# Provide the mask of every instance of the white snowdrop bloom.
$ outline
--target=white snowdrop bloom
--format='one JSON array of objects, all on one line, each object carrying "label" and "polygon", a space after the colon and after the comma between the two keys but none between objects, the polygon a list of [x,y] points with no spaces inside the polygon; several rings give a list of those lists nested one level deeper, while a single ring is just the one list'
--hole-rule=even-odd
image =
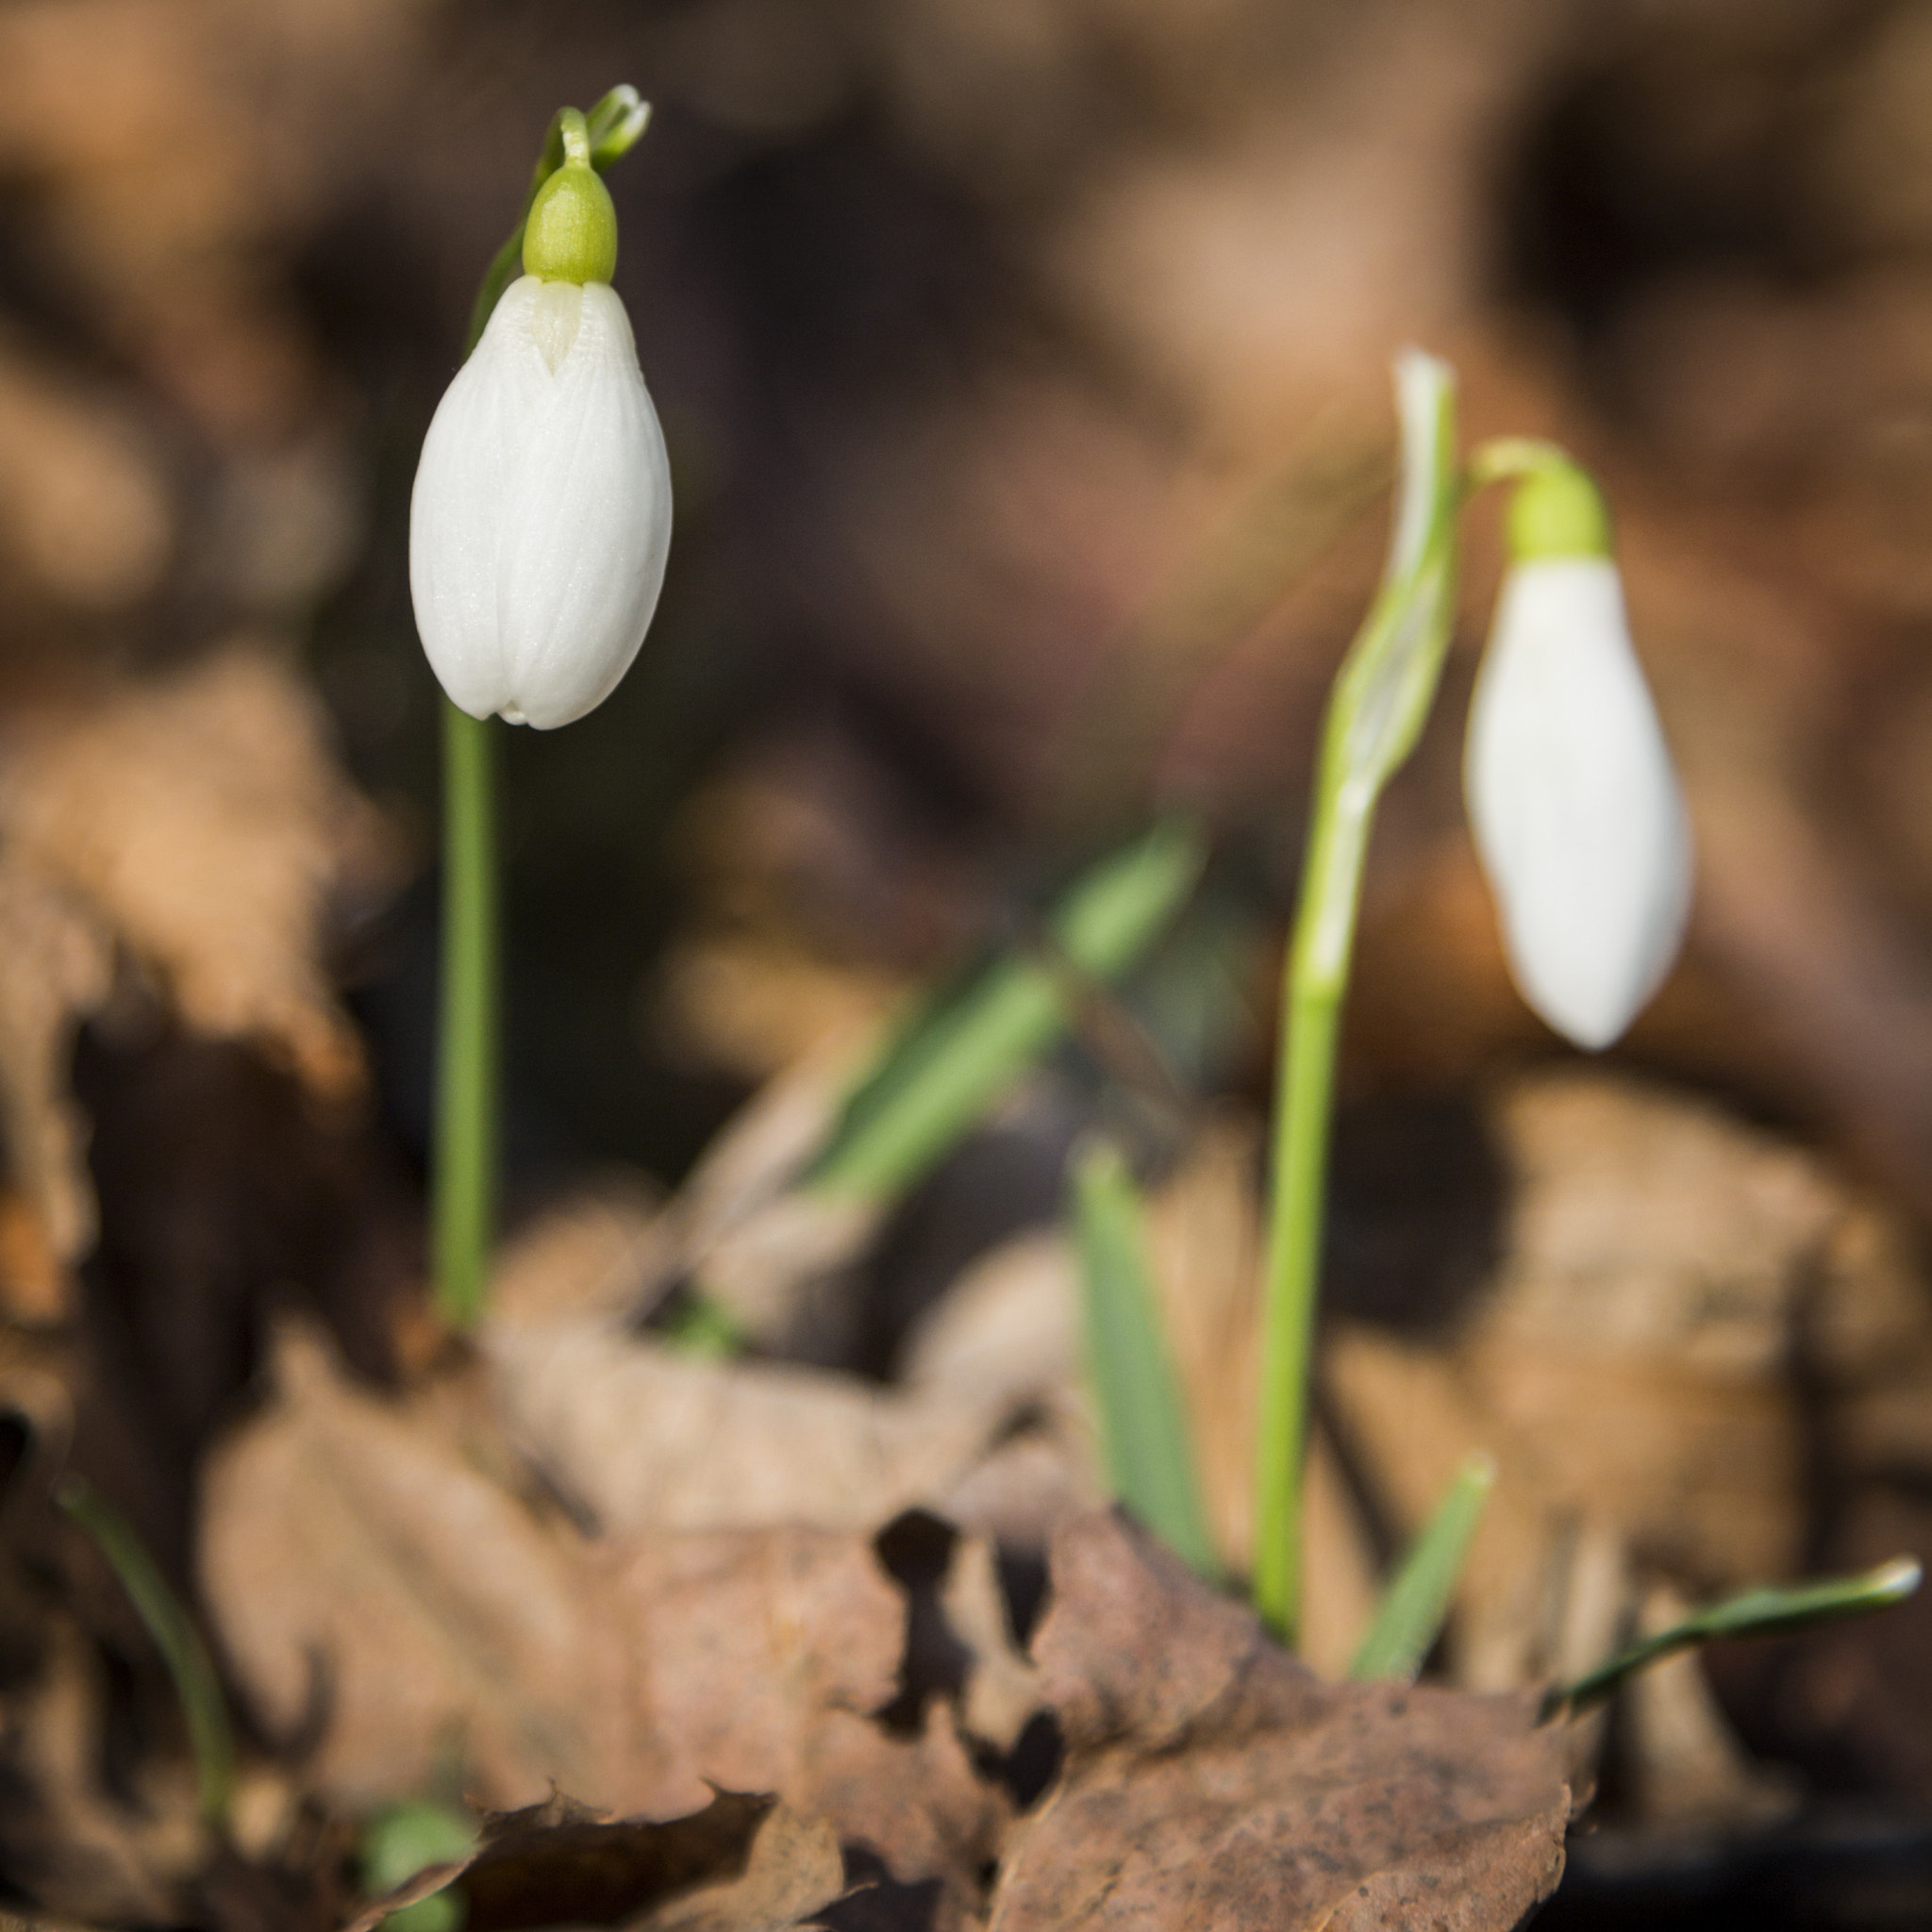
[{"label": "white snowdrop bloom", "polygon": [[419,630],[432,668],[454,703],[469,714],[552,728],[578,719],[608,696],[635,658],[658,599],[671,536],[671,483],[663,436],[639,366],[627,316],[608,277],[615,258],[615,223],[604,190],[587,164],[560,167],[533,205],[524,250],[526,274],[504,291],[476,347],[441,401],[424,446],[411,501],[410,581]]},{"label": "white snowdrop bloom", "polygon": [[[1552,486],[1573,494],[1539,530],[1534,500],[1525,518],[1511,514],[1514,562],[1506,578],[1474,697],[1465,751],[1465,791],[1478,851],[1496,900],[1513,977],[1526,1001],[1548,1024],[1583,1048],[1601,1049],[1620,1037],[1669,971],[1680,945],[1689,911],[1692,868],[1687,812],[1652,699],[1632,647],[1619,575],[1607,553],[1607,531],[1592,484],[1574,469]],[[1577,531],[1575,484],[1595,503],[1595,523]],[[1533,475],[1518,497],[1538,488]]]}]

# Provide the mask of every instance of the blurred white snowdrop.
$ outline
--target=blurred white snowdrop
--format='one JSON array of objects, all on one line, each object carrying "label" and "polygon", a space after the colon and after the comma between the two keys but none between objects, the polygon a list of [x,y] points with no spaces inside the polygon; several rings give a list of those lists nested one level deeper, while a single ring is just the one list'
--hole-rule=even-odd
[{"label": "blurred white snowdrop", "polygon": [[658,602],[671,537],[671,487],[665,446],[622,302],[609,285],[618,248],[615,214],[577,119],[564,133],[565,161],[546,180],[530,208],[522,249],[525,274],[503,292],[477,344],[442,398],[425,441],[411,501],[410,580],[419,630],[432,668],[455,705],[473,716],[554,728],[579,718],[608,698],[634,659]]},{"label": "blurred white snowdrop", "polygon": [[1498,907],[1512,975],[1526,1001],[1548,1024],[1581,1047],[1600,1050],[1621,1036],[1667,974],[1681,943],[1690,897],[1691,852],[1682,795],[1650,693],[1633,650],[1604,505],[1591,480],[1573,464],[1553,458],[1532,469],[1516,490],[1507,517],[1510,559],[1472,705],[1465,754],[1465,790],[1477,847]]}]

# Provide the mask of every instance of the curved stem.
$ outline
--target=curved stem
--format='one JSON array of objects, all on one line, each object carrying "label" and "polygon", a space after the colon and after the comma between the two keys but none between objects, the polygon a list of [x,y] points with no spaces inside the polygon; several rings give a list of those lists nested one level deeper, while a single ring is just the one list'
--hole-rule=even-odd
[{"label": "curved stem", "polygon": [[1262,1312],[1262,1341],[1257,1424],[1252,1597],[1258,1616],[1283,1641],[1294,1641],[1301,1586],[1301,1492],[1337,1051],[1365,859],[1379,791],[1413,747],[1433,701],[1453,613],[1454,521],[1462,484],[1455,460],[1453,378],[1445,365],[1414,356],[1397,364],[1404,427],[1403,473],[1385,581],[1335,681],[1324,725],[1293,940],[1286,965]]}]

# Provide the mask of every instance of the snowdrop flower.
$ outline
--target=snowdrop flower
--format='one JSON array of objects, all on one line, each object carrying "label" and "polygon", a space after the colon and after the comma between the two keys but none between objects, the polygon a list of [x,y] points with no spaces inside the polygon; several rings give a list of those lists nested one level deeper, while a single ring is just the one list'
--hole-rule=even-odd
[{"label": "snowdrop flower", "polygon": [[1498,907],[1512,974],[1526,1002],[1552,1026],[1581,1047],[1600,1050],[1622,1034],[1668,972],[1679,947],[1689,909],[1692,863],[1685,808],[1653,703],[1632,647],[1603,503],[1591,480],[1573,465],[1552,460],[1519,484],[1508,516],[1510,562],[1474,693],[1465,751],[1465,790],[1476,844]]},{"label": "snowdrop flower", "polygon": [[670,540],[672,493],[664,441],[640,370],[625,310],[608,282],[616,261],[617,225],[608,192],[592,168],[580,119],[565,134],[566,158],[538,192],[525,225],[522,276],[503,292],[475,350],[442,398],[425,441],[411,504],[410,580],[419,630],[432,667],[454,704],[473,716],[554,728],[579,718],[608,698],[635,658],[658,598]]}]

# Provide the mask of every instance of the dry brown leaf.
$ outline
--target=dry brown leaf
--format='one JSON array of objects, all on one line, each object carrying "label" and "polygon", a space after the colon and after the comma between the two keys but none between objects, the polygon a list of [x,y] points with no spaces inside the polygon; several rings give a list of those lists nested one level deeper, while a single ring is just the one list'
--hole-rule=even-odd
[{"label": "dry brown leaf", "polygon": [[862,1039],[886,1024],[908,992],[902,978],[870,968],[821,958],[791,938],[732,934],[696,938],[673,946],[660,970],[660,987],[652,1016],[668,1050],[760,1083],[821,1049],[828,1038]]},{"label": "dry brown leaf", "polygon": [[992,1932],[1061,1932],[1074,1926],[1267,1932],[1405,1925],[1507,1932],[1557,1885],[1570,1805],[1559,1733],[1532,1724],[1533,1701],[1381,1685],[1327,1686],[1266,1639],[1247,1610],[1215,1595],[1119,1516],[1085,1518],[1059,1530],[1053,1548],[1053,1607],[1035,1645],[1046,1697],[1063,1726],[1067,1757],[1058,1785],[1013,1834],[993,1899]]},{"label": "dry brown leaf", "polygon": [[768,1796],[719,1790],[695,1813],[664,1821],[614,1819],[557,1793],[536,1807],[486,1818],[475,1850],[459,1862],[430,1868],[358,1915],[346,1932],[374,1932],[388,1914],[459,1879],[465,1902],[464,1924],[475,1932],[521,1932],[570,1924],[626,1925],[644,1932],[756,1932],[798,1924],[845,1890],[837,1837],[824,1821],[807,1819]]},{"label": "dry brown leaf", "polygon": [[1027,1723],[1041,1707],[1037,1670],[1014,1644],[992,1543],[983,1537],[968,1536],[958,1541],[941,1591],[940,1603],[948,1629],[971,1653],[961,1700],[961,1719],[967,1733],[1010,1753]]},{"label": "dry brown leaf", "polygon": [[809,1819],[780,1806],[763,1822],[754,1841],[742,1874],[673,1902],[637,1922],[641,1932],[774,1932],[810,1918],[845,1890],[842,1859],[837,1835],[824,1819]]},{"label": "dry brown leaf", "polygon": [[[0,1760],[11,1792],[0,1834],[9,1877],[52,1909],[94,1921],[164,1923],[179,1911],[179,1885],[207,1852],[189,1783],[179,1782],[166,1795],[175,1802],[139,1806],[118,1799],[104,1787],[101,1774],[108,1693],[98,1656],[75,1624],[58,1615],[48,1622],[38,1676],[10,1690],[0,1708]],[[163,1795],[151,1785],[150,1801]]]},{"label": "dry brown leaf", "polygon": [[[1054,1524],[1103,1503],[1106,1491],[1084,1387],[1078,1261],[1065,1234],[1028,1234],[999,1246],[972,1265],[919,1322],[906,1346],[903,1374],[914,1388],[974,1392],[1032,1412],[1037,1425],[1006,1441],[941,1501],[945,1516],[1013,1542],[1042,1546]],[[1248,1566],[1258,1290],[1257,1135],[1252,1124],[1233,1117],[1212,1120],[1148,1202],[1149,1246],[1162,1319],[1186,1399],[1202,1489],[1223,1560],[1235,1574]],[[1378,1589],[1373,1549],[1324,1429],[1311,1436],[1304,1516],[1308,1560],[1302,1641],[1306,1659],[1331,1675],[1343,1672],[1373,1613]]]},{"label": "dry brown leaf", "polygon": [[1186,1397],[1201,1486],[1221,1558],[1234,1574],[1245,1573],[1250,1556],[1254,1410],[1257,1391],[1261,1240],[1258,1126],[1244,1116],[1210,1120],[1150,1205],[1148,1237],[1163,1322]]},{"label": "dry brown leaf", "polygon": [[531,1324],[571,1316],[625,1316],[675,1264],[660,1201],[641,1176],[619,1173],[536,1219],[505,1246],[492,1272],[489,1307],[491,1324],[501,1326]]},{"label": "dry brown leaf", "polygon": [[724,1308],[749,1339],[776,1348],[828,1320],[836,1329],[841,1319],[841,1280],[879,1226],[884,1210],[869,1203],[830,1198],[794,1188],[798,1177],[827,1138],[869,1036],[863,1030],[832,1038],[764,1087],[721,1132],[671,1206],[667,1224],[676,1242],[675,1261],[658,1287],[687,1277]]},{"label": "dry brown leaf", "polygon": [[[1749,1832],[1790,1817],[1801,1800],[1797,1780],[1790,1771],[1753,1762],[1730,1728],[1694,1653],[1681,1653],[1637,1674],[1624,1689],[1620,1719],[1632,1774],[1625,1800],[1636,1815],[1678,1830]],[[1693,1607],[1674,1590],[1660,1584],[1646,1591],[1638,1623],[1639,1634],[1652,1634],[1682,1621]]]},{"label": "dry brown leaf", "polygon": [[1922,1467],[1932,1443],[1913,1415],[1932,1376],[1932,1313],[1901,1241],[1811,1157],[1702,1105],[1592,1071],[1519,1079],[1499,1094],[1491,1113],[1513,1182],[1500,1269],[1484,1296],[1449,1341],[1426,1346],[1355,1321],[1332,1324],[1322,1372],[1352,1450],[1393,1518],[1407,1530],[1420,1525],[1469,1449],[1494,1453],[1503,1470],[1464,1576],[1451,1649],[1461,1682],[1491,1690],[1524,1682],[1554,1663],[1561,1577],[1579,1541],[1607,1534],[1701,1594],[1789,1574],[1800,1557],[1806,1415],[1789,1364],[1808,1354],[1849,1466],[1862,1465],[1886,1437]]},{"label": "dry brown leaf", "polygon": [[83,705],[44,708],[16,717],[0,779],[0,826],[14,859],[74,897],[157,974],[189,1027],[214,1037],[252,1039],[292,1066],[314,1092],[341,1097],[362,1081],[361,1051],[317,963],[328,902],[352,877],[370,883],[386,868],[375,816],[329,761],[317,708],[291,675],[267,652],[237,645],[169,678],[108,690]]},{"label": "dry brown leaf", "polygon": [[554,1778],[598,1800],[633,1742],[633,1681],[606,1580],[586,1551],[556,1534],[411,1412],[349,1385],[316,1335],[290,1326],[273,1350],[274,1406],[215,1450],[206,1469],[200,1565],[204,1592],[230,1661],[270,1733],[292,1738],[319,1714],[324,1723],[310,1774],[340,1802],[357,1809],[430,1788],[444,1753],[458,1748],[483,1801],[507,1806],[539,1797]]},{"label": "dry brown leaf", "polygon": [[107,998],[112,976],[111,944],[98,919],[17,859],[0,863],[0,1112],[12,1194],[19,1204],[18,1220],[9,1215],[0,1297],[14,1319],[56,1320],[65,1312],[67,1271],[92,1246],[96,1205],[85,1163],[86,1127],[68,1092],[68,1066],[77,1025]]},{"label": "dry brown leaf", "polygon": [[1081,1342],[1078,1261],[1062,1231],[1028,1233],[1002,1243],[968,1266],[913,1326],[901,1352],[900,1379],[916,1389],[946,1389],[1008,1404],[1052,1400],[1078,1380]]},{"label": "dry brown leaf", "polygon": [[779,1364],[701,1360],[602,1323],[583,1321],[491,1328],[486,1338],[506,1424],[528,1454],[607,1530],[736,1527],[790,1523],[870,1531],[914,1504],[937,1505],[977,1463],[999,1434],[1007,1411],[972,1397],[886,1391],[853,1377]]},{"label": "dry brown leaf", "polygon": [[774,1790],[800,1812],[829,1819],[843,1841],[866,1844],[899,1880],[944,1879],[955,1914],[976,1897],[977,1874],[995,1850],[1008,1807],[961,1743],[951,1702],[936,1698],[896,1730],[878,1717],[900,1694],[908,1605],[866,1538],[798,1528],[641,1536],[588,1543],[567,1523],[541,1517],[458,1450],[435,1402],[406,1407],[352,1388],[314,1338],[293,1330],[277,1345],[275,1403],[217,1451],[207,1474],[201,1562],[205,1596],[239,1680],[271,1733],[287,1736],[320,1719],[308,1773],[333,1802],[359,1809],[426,1788],[453,1749],[484,1803],[532,1801],[555,1779],[615,1812],[666,1818],[701,1808],[711,1787]]}]

